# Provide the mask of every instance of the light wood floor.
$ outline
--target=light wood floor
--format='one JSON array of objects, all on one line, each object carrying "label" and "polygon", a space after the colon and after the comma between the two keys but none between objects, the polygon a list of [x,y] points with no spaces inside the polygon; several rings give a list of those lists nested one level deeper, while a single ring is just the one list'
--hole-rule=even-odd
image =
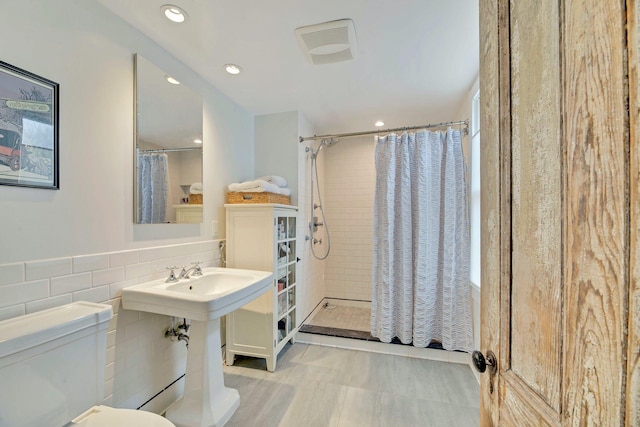
[{"label": "light wood floor", "polygon": [[237,357],[235,365],[223,367],[226,387],[236,388],[240,394],[240,406],[227,425],[245,427],[260,426],[322,427],[329,426],[352,427],[360,426],[439,427],[458,426],[462,427],[479,426],[479,387],[469,367],[465,365],[296,343],[285,347],[278,358],[276,372],[266,372],[264,359]]}]

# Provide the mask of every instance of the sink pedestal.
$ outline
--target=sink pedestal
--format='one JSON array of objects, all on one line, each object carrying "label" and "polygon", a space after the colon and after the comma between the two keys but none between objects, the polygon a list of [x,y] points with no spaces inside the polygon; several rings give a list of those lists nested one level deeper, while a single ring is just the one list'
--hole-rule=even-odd
[{"label": "sink pedestal", "polygon": [[236,389],[225,388],[223,377],[220,332],[220,318],[206,321],[198,321],[192,320],[190,328],[190,335],[183,397],[171,406],[167,412],[166,417],[178,427],[219,427],[224,425],[239,406],[239,395]]}]

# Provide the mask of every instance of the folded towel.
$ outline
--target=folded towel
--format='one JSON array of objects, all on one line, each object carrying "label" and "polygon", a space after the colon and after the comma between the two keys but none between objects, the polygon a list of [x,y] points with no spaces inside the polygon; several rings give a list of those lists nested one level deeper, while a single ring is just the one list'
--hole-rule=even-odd
[{"label": "folded towel", "polygon": [[263,180],[276,185],[281,188],[285,188],[288,184],[286,179],[284,177],[278,176],[264,176],[256,179],[261,180]]},{"label": "folded towel", "polygon": [[190,187],[190,194],[203,194],[203,187],[201,182],[196,182],[198,183],[193,183]]},{"label": "folded towel", "polygon": [[233,183],[228,186],[228,190],[231,192],[270,192],[278,194],[286,195],[290,195],[290,189],[286,188],[281,188],[276,185],[263,180],[256,180],[252,181],[248,181],[240,183]]},{"label": "folded towel", "polygon": [[290,196],[291,194],[291,190],[288,188],[281,188],[279,187],[277,191],[271,191],[277,194],[285,195],[286,196]]},{"label": "folded towel", "polygon": [[266,181],[262,180],[253,180],[251,181],[246,181],[239,183],[233,183],[228,186],[229,191],[235,192],[259,187],[266,188],[270,189],[277,186]]}]

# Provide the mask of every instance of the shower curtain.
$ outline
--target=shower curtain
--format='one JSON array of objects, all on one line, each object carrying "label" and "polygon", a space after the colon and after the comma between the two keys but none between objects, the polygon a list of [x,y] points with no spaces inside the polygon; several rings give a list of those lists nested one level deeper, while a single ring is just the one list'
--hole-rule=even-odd
[{"label": "shower curtain", "polygon": [[432,340],[440,341],[445,349],[471,352],[473,345],[471,318],[471,298],[469,284],[469,268],[470,258],[468,212],[465,177],[465,168],[461,143],[461,132],[450,128],[445,132],[421,132],[376,137],[376,182],[374,224],[374,247],[371,328],[371,334],[384,342],[390,342],[396,336],[404,344],[412,343],[417,347],[427,347]]},{"label": "shower curtain", "polygon": [[144,153],[138,152],[137,156],[138,160],[138,195],[139,223],[149,224],[150,223],[162,223],[166,222],[166,215],[168,199],[168,156],[164,153]]}]

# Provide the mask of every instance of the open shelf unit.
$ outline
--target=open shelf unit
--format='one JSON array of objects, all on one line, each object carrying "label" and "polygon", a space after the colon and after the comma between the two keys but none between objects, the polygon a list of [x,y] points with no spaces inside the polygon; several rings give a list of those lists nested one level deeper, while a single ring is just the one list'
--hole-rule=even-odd
[{"label": "open shelf unit", "polygon": [[270,271],[274,273],[273,288],[262,296],[226,316],[226,360],[228,365],[232,365],[237,354],[266,358],[268,371],[275,371],[277,355],[288,341],[292,341],[297,330],[297,260],[296,241],[297,207],[277,204],[227,204],[227,265],[232,268],[240,268]]}]

